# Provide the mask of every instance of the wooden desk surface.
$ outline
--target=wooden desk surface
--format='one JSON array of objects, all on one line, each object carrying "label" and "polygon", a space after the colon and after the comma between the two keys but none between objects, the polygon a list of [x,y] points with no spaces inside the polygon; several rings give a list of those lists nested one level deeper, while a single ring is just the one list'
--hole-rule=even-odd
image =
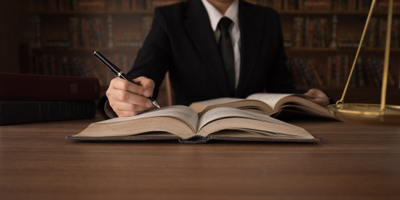
[{"label": "wooden desk surface", "polygon": [[289,122],[303,127],[313,134],[324,138],[322,142],[315,144],[285,143],[266,143],[214,142],[206,144],[193,145],[174,142],[75,142],[63,139],[69,135],[75,134],[84,129],[89,123],[101,119],[97,119],[5,126],[0,126],[0,200],[15,199],[176,199],[268,199],[352,199],[400,199],[400,128],[371,127],[332,121],[314,120],[310,122],[297,120]]}]

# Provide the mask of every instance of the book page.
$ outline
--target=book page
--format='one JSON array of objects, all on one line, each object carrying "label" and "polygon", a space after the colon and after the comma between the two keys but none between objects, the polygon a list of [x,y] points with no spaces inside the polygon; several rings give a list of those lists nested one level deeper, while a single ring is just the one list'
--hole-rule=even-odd
[{"label": "book page", "polygon": [[247,97],[246,99],[258,100],[263,102],[267,104],[272,108],[275,110],[276,109],[276,105],[280,99],[285,98],[285,97],[293,95],[294,94],[289,94],[271,93],[256,93]]},{"label": "book page", "polygon": [[102,121],[95,123],[102,124],[121,122],[139,119],[143,118],[162,117],[172,117],[177,118],[181,120],[191,127],[194,133],[197,129],[198,120],[198,116],[196,112],[190,108],[186,106],[176,105],[177,106],[172,106],[166,107],[159,109],[154,109],[144,113],[135,116],[129,117],[120,117]]},{"label": "book page", "polygon": [[235,102],[237,101],[241,101],[245,99],[237,98],[231,98],[227,97],[225,98],[220,98],[214,99],[203,101],[196,102],[196,104],[207,105],[207,106],[212,105],[227,103]]},{"label": "book page", "polygon": [[200,118],[198,132],[197,130],[197,135],[206,136],[226,130],[232,131],[233,130],[242,131],[253,134],[253,137],[262,137],[286,139],[292,138],[313,139],[314,137],[304,129],[300,127],[284,122],[266,115],[251,112],[232,108],[222,107],[211,110],[206,113]]},{"label": "book page", "polygon": [[258,100],[263,102],[269,105],[273,108],[276,113],[282,109],[288,110],[301,111],[298,113],[307,113],[320,116],[328,117],[332,117],[331,113],[326,108],[307,99],[305,97],[316,98],[316,97],[300,94],[289,94],[261,93],[257,93],[249,96],[247,99]]},{"label": "book page", "polygon": [[215,108],[220,107],[230,107],[239,109],[243,110],[247,110],[261,113],[269,115],[273,113],[273,111],[271,107],[263,102],[258,100],[252,100],[237,98],[216,98],[218,99],[213,99],[204,101],[196,102],[192,103],[189,107],[191,108],[198,113],[200,117],[205,113]]},{"label": "book page", "polygon": [[202,101],[192,103],[189,107],[193,109],[196,113],[200,114],[200,116],[204,113],[211,109],[220,105],[226,105],[235,102],[239,102],[244,100],[245,99],[235,98],[230,98],[226,97],[228,98],[220,98]]},{"label": "book page", "polygon": [[267,115],[247,111],[233,108],[225,107],[220,107],[211,110],[207,112],[200,118],[198,126],[198,131],[207,124],[219,119],[223,118],[236,117],[245,118],[263,121],[274,123],[281,124],[289,126],[295,126],[290,124],[271,117]]}]

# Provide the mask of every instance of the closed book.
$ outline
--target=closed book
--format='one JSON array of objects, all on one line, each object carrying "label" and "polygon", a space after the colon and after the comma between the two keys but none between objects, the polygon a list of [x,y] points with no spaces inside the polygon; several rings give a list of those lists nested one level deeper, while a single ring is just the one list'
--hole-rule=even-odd
[{"label": "closed book", "polygon": [[56,101],[97,100],[100,96],[100,90],[99,79],[92,77],[64,76],[52,75],[24,74],[0,73],[0,101]]},{"label": "closed book", "polygon": [[27,123],[45,122],[54,121],[77,119],[92,118],[95,116],[96,110],[95,101],[0,101],[0,125],[22,124]]}]

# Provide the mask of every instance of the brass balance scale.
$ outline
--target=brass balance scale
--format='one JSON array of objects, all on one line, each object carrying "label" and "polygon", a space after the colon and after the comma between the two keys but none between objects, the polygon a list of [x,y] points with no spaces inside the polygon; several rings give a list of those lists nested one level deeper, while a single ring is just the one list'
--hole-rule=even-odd
[{"label": "brass balance scale", "polygon": [[385,47],[383,75],[382,82],[381,103],[379,104],[348,103],[344,103],[344,98],[348,88],[352,74],[354,70],[357,58],[361,48],[363,41],[369,22],[376,0],[373,0],[369,11],[367,19],[356,54],[349,76],[342,95],[341,99],[334,104],[328,106],[328,110],[338,119],[345,122],[360,124],[364,124],[382,126],[400,126],[400,106],[396,105],[385,105],[386,97],[387,82],[388,72],[389,56],[390,48],[391,28],[393,11],[393,0],[389,0],[388,11],[387,30]]}]

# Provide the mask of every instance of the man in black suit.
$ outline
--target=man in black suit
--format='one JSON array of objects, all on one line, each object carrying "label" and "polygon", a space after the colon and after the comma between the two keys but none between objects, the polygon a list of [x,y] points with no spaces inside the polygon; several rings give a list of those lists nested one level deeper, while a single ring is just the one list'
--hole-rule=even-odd
[{"label": "man in black suit", "polygon": [[[162,7],[156,9],[152,28],[138,54],[134,65],[128,76],[141,86],[137,86],[119,78],[114,78],[111,82],[106,94],[108,101],[101,101],[99,105],[106,110],[107,116],[114,112],[119,116],[132,116],[152,108],[152,104],[146,97],[152,96],[156,97],[166,72],[169,71],[170,79],[175,95],[176,104],[188,105],[193,102],[221,97],[235,97],[244,98],[251,94],[265,91],[272,93],[288,93],[297,92],[292,84],[292,77],[287,68],[286,63],[287,59],[284,51],[280,20],[277,12],[273,9],[255,5],[239,0],[190,0],[190,1]],[[231,61],[231,75],[227,75],[226,64],[218,45],[223,31],[219,29],[219,20],[227,16],[229,23],[230,40],[232,40],[232,50],[234,55]],[[327,97],[324,93],[317,89],[311,89],[306,94],[322,97]],[[309,99],[323,106],[328,105],[328,101],[322,98]]]}]

